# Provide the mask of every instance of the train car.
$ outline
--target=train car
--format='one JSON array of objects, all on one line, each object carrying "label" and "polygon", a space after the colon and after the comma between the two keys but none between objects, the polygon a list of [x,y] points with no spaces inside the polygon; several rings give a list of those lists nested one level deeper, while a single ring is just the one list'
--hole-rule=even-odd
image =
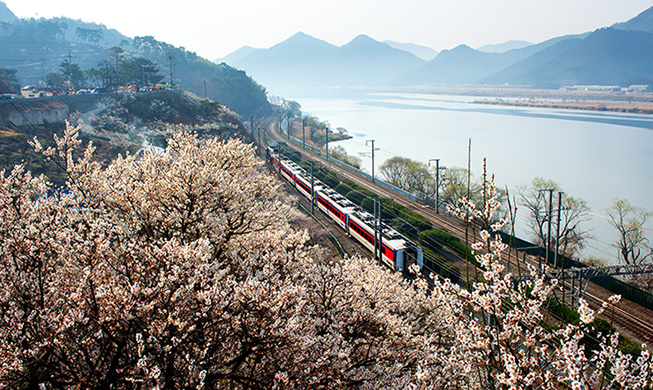
[{"label": "train car", "polygon": [[374,233],[375,218],[368,213],[359,209],[350,214],[348,219],[350,235],[357,240],[373,253],[375,241],[382,262],[391,268],[397,271],[406,271],[410,265],[415,264],[421,269],[423,265],[423,255],[422,248],[412,242],[385,224],[381,224],[376,241]]},{"label": "train car", "polygon": [[343,230],[347,231],[348,221],[348,216],[352,209],[351,206],[345,204],[345,203],[336,201],[334,194],[336,192],[327,187],[323,187],[318,191],[316,191],[315,199],[319,209],[320,209],[337,223]]},{"label": "train car", "polygon": [[268,158],[285,179],[293,185],[299,193],[310,199],[312,192],[317,206],[350,236],[355,239],[373,253],[377,247],[382,262],[395,271],[406,271],[410,265],[415,264],[422,270],[423,264],[423,249],[382,222],[375,235],[375,218],[371,215],[337,192],[318,180],[313,180],[313,192],[311,188],[311,180],[303,168],[291,161],[283,157],[273,148],[267,148],[266,153]]}]

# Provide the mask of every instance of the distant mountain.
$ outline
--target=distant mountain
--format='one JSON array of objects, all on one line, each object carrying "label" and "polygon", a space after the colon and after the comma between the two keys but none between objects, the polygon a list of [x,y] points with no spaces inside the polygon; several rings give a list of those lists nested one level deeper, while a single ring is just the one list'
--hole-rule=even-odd
[{"label": "distant mountain", "polygon": [[18,19],[12,11],[8,8],[4,2],[0,1],[0,22],[6,22],[4,23],[10,22],[8,23],[18,20]]},{"label": "distant mountain", "polygon": [[396,49],[403,50],[408,52],[420,58],[428,61],[436,57],[439,52],[427,46],[418,45],[410,43],[401,43],[389,40],[387,40],[382,42]]},{"label": "distant mountain", "polygon": [[466,45],[461,45],[451,50],[442,50],[437,57],[427,63],[422,67],[405,73],[391,82],[392,85],[450,85],[475,84],[481,79],[489,76],[513,64],[522,60],[555,43],[554,41],[547,41],[537,45],[533,45],[503,53],[488,53],[473,49]]},{"label": "distant mountain", "polygon": [[633,31],[604,28],[594,32],[583,39],[564,40],[533,56],[480,81],[499,85],[504,83],[539,86],[582,85],[620,85],[634,79],[653,79],[653,34],[642,31]]},{"label": "distant mountain", "polygon": [[553,89],[560,86],[544,79],[533,77],[544,64],[548,63],[551,59],[565,52],[576,45],[583,39],[577,38],[558,40],[553,44],[524,59],[505,68],[494,74],[479,80],[479,83],[484,84],[496,85],[500,84],[521,85],[533,85],[531,86],[546,88],[548,83]]},{"label": "distant mountain", "polygon": [[438,56],[420,68],[409,72],[399,77],[392,82],[396,85],[444,85],[467,84],[472,83],[478,79],[484,77],[497,71],[508,65],[505,61],[502,61],[501,55],[481,52],[473,49],[466,45],[460,45],[453,49],[441,51]]},{"label": "distant mountain", "polygon": [[360,35],[345,45],[339,47],[300,32],[273,47],[254,51],[243,57],[234,59],[230,64],[238,68],[245,70],[257,80],[276,93],[313,87],[380,85],[402,73],[407,69],[413,69],[422,65],[425,61],[412,54],[389,46],[364,35]]},{"label": "distant mountain", "polygon": [[560,42],[585,36],[587,34],[581,34],[554,38],[543,42],[518,49],[514,49],[503,53],[488,53],[473,49],[465,45],[461,45],[451,50],[442,50],[435,59],[430,61],[420,68],[408,72],[389,83],[393,85],[466,85],[486,84],[485,79],[502,70]]},{"label": "distant mountain", "polygon": [[614,24],[611,28],[622,30],[628,30],[645,31],[653,33],[653,7],[651,7],[641,13],[634,18],[626,22]]},{"label": "distant mountain", "polygon": [[261,50],[261,49],[254,48],[250,46],[244,46],[240,48],[224,57],[215,59],[213,62],[218,64],[222,63],[231,64],[240,60],[247,56],[256,51]]},{"label": "distant mountain", "polygon": [[300,32],[281,42],[267,49],[256,50],[241,58],[228,62],[232,66],[244,70],[256,80],[278,94],[289,89],[300,88],[308,85],[313,86],[329,86],[333,81],[329,74],[332,60],[337,50],[337,46],[328,43]]},{"label": "distant mountain", "polygon": [[242,48],[222,60],[245,71],[276,93],[305,88],[353,86],[461,85],[527,85],[541,87],[557,87],[564,84],[622,84],[629,80],[652,80],[649,61],[652,51],[646,32],[653,32],[653,6],[627,22],[618,24],[614,28],[574,35],[561,36],[536,44],[523,41],[510,41],[495,45],[487,45],[475,50],[466,45],[442,51],[429,61],[423,61],[436,51],[422,46],[398,43],[393,41],[379,42],[362,34],[341,48],[300,32],[269,49]]},{"label": "distant mountain", "polygon": [[516,49],[520,49],[534,44],[526,41],[511,40],[506,42],[498,44],[490,44],[482,46],[476,50],[489,53],[503,53],[512,50]]},{"label": "distant mountain", "polygon": [[424,61],[411,53],[391,47],[387,44],[377,41],[365,35],[359,35],[350,42],[339,48],[332,64],[333,74],[338,80],[343,80],[346,85],[382,85],[393,78],[409,69],[422,65]]}]

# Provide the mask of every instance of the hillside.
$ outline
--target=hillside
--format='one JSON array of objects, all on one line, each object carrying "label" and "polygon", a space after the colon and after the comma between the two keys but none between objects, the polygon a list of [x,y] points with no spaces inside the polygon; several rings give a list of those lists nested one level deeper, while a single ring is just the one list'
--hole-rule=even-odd
[{"label": "hillside", "polygon": [[18,19],[12,11],[8,8],[4,2],[0,1],[0,22],[9,23],[17,20]]},{"label": "hillside", "polygon": [[[246,74],[225,64],[215,64],[193,53],[147,36],[130,38],[104,26],[65,18],[42,19],[19,19],[4,25],[0,35],[0,45],[3,49],[3,55],[0,61],[0,68],[16,68],[19,82],[23,85],[37,85],[43,82],[44,76],[52,72],[58,72],[62,63],[69,60],[83,71],[95,68],[118,66],[119,61],[143,58],[153,62],[166,83],[172,81],[183,89],[191,91],[200,96],[204,95],[229,107],[242,116],[247,117],[267,111],[269,107],[265,89]],[[170,79],[171,72],[174,79]]]},{"label": "hillside", "polygon": [[[165,146],[165,138],[171,133],[168,125],[183,124],[190,125],[198,135],[216,137],[220,139],[235,138],[246,138],[245,129],[237,114],[220,104],[206,99],[201,99],[189,92],[171,91],[158,91],[145,94],[132,94],[63,96],[44,99],[21,99],[10,103],[0,101],[0,123],[17,108],[32,119],[32,125],[25,125],[4,131],[0,135],[0,169],[9,168],[21,162],[27,163],[29,169],[35,173],[46,173],[55,183],[62,183],[64,179],[59,170],[36,155],[28,142],[35,136],[45,143],[51,142],[54,133],[61,135],[64,127],[63,119],[56,121],[50,113],[63,111],[73,124],[81,124],[81,137],[86,142],[91,140],[97,149],[96,158],[103,163],[108,162],[118,154],[128,152],[135,153],[146,145]],[[38,123],[35,118],[49,118]]]},{"label": "hillside", "polygon": [[563,41],[525,60],[482,80],[489,84],[513,84],[556,87],[562,85],[624,85],[635,79],[653,79],[653,34],[641,31],[630,31],[608,28],[599,30],[580,40],[569,40]]},{"label": "hillside", "polygon": [[627,22],[614,24],[612,28],[621,30],[625,30],[644,31],[653,33],[653,7],[649,8]]}]

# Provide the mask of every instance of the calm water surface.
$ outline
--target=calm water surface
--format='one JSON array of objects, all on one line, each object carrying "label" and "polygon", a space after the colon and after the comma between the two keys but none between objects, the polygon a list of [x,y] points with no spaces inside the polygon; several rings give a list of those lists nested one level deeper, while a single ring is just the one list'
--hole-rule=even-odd
[{"label": "calm water surface", "polygon": [[[355,138],[339,143],[352,155],[371,151],[365,141],[373,139],[378,150],[375,155],[375,172],[388,157],[403,156],[424,162],[439,157],[441,166],[467,167],[468,139],[472,140],[472,173],[478,177],[482,172],[483,158],[487,158],[488,173],[495,174],[496,182],[502,187],[507,186],[512,194],[517,194],[517,186],[527,184],[537,175],[558,182],[566,194],[586,200],[594,216],[586,226],[594,237],[582,256],[594,255],[615,262],[617,251],[611,244],[618,238],[614,230],[605,219],[605,210],[614,198],[625,198],[636,205],[653,211],[653,181],[651,171],[653,167],[653,116],[615,113],[480,105],[471,103],[479,97],[470,97],[416,94],[362,94],[313,98],[290,98],[300,103],[304,112],[328,121],[332,128],[343,127]],[[524,208],[520,217],[518,209],[518,231],[525,237],[524,220]],[[363,167],[371,172],[371,159],[363,156]],[[648,230],[648,235],[653,242],[653,230]]]}]

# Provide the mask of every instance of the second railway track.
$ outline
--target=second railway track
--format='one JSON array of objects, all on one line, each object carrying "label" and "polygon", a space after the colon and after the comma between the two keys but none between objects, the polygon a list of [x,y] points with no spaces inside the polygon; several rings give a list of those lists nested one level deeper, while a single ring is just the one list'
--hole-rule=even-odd
[{"label": "second railway track", "polygon": [[[461,221],[449,215],[437,213],[433,209],[405,197],[381,185],[372,182],[364,176],[359,174],[352,170],[342,167],[337,164],[331,164],[330,169],[341,177],[354,181],[359,185],[385,198],[392,199],[402,206],[423,216],[436,226],[444,227],[460,239],[465,240],[466,228]],[[650,347],[653,340],[653,327],[649,317],[645,319],[619,307],[615,307],[614,320],[614,325],[625,333],[641,342],[646,342]],[[312,151],[292,142],[287,142],[288,147],[301,153],[304,159],[322,164],[326,164],[322,156]],[[601,308],[605,300],[590,290],[601,287],[593,286],[585,294],[586,302],[595,310]],[[288,141],[276,133],[274,122],[269,121],[267,125],[269,137],[278,142],[284,142]],[[521,272],[528,273],[528,264],[538,266],[537,258],[533,256],[524,256],[525,261],[520,264]],[[474,232],[470,226],[467,231],[470,242],[474,236]],[[510,257],[516,259],[519,253],[511,248]],[[508,251],[501,257],[504,262],[508,262]]]}]

